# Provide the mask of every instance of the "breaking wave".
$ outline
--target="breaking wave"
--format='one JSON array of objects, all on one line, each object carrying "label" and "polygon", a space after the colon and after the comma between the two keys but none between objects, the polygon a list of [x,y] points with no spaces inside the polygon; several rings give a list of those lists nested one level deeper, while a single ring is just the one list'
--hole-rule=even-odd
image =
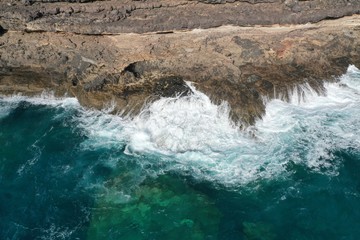
[{"label": "breaking wave", "polygon": [[225,102],[218,106],[213,104],[206,95],[198,91],[190,84],[194,94],[190,96],[179,98],[163,98],[145,107],[139,115],[131,120],[99,112],[85,111],[78,120],[89,136],[89,140],[83,144],[88,147],[123,147],[126,154],[137,156],[153,155],[153,158],[139,157],[140,164],[149,164],[160,173],[166,171],[176,171],[184,174],[188,174],[197,179],[213,181],[230,186],[247,183],[260,179],[267,179],[288,174],[287,169],[288,164],[298,164],[306,166],[311,170],[326,174],[336,175],[340,163],[333,157],[333,153],[338,150],[350,148],[360,150],[360,122],[358,118],[360,111],[360,72],[355,66],[350,66],[347,73],[335,83],[325,83],[325,95],[319,95],[306,84],[292,90],[290,101],[286,102],[279,99],[272,100],[267,103],[265,116],[253,126],[244,131],[240,131],[229,119],[229,107]]},{"label": "breaking wave", "polygon": [[0,103],[9,102],[13,103],[0,108],[0,117],[5,116],[21,101],[26,101],[32,104],[41,104],[77,110],[72,119],[88,138],[82,144],[83,148],[123,149],[124,154],[133,156],[140,165],[146,165],[152,173],[159,174],[169,171],[187,175],[202,181],[209,181],[228,186],[236,186],[262,179],[269,179],[286,176],[292,173],[288,169],[289,164],[296,164],[304,166],[310,170],[329,175],[337,175],[341,163],[334,156],[335,151],[351,148],[360,151],[360,122],[358,118],[360,111],[360,70],[351,65],[347,73],[340,78],[338,82],[325,84],[325,94],[319,95],[306,84],[291,90],[291,98],[288,102],[277,99],[269,101],[266,106],[266,114],[252,126],[243,131],[233,124],[229,117],[230,108],[226,102],[215,106],[206,95],[198,91],[190,84],[194,94],[186,97],[162,98],[146,106],[133,120],[109,114],[110,111],[99,111],[83,109],[74,98],[57,99],[46,94],[37,98],[29,98],[18,96],[0,99]]},{"label": "breaking wave", "polygon": [[20,103],[25,102],[35,105],[42,105],[49,106],[54,108],[59,107],[67,109],[73,108],[80,107],[80,106],[76,98],[64,97],[55,97],[53,92],[44,92],[37,96],[32,97],[24,96],[20,94],[8,97],[8,96],[4,97],[0,95],[0,118],[7,116],[11,111],[17,107]]}]

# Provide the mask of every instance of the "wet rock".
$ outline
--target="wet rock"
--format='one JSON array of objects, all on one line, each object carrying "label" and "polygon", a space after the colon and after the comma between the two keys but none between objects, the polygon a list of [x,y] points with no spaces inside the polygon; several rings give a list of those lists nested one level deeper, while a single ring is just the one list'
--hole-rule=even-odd
[{"label": "wet rock", "polygon": [[265,92],[272,92],[274,90],[274,86],[270,81],[264,80],[260,80],[262,81],[258,82],[257,86]]},{"label": "wet rock", "polygon": [[168,97],[185,96],[191,94],[192,92],[188,85],[185,82],[182,77],[176,76],[167,76],[169,77],[164,77],[159,79],[156,83],[154,89],[154,91],[155,95],[163,97]]}]

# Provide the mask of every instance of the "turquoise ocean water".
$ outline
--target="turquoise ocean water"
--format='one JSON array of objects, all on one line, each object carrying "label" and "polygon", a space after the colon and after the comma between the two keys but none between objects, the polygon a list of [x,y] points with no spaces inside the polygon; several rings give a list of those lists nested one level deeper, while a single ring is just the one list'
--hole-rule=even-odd
[{"label": "turquoise ocean water", "polygon": [[282,101],[280,96],[275,100],[267,101],[266,115],[253,126],[241,132],[228,119],[229,108],[226,103],[216,106],[203,94],[194,89],[194,95],[183,98],[163,98],[149,105],[133,120],[109,114],[111,107],[102,111],[88,110],[81,107],[75,99],[69,98],[56,99],[50,93],[31,98],[17,96],[0,98],[0,239],[211,239],[360,239],[360,71],[351,65],[347,73],[335,83],[325,84],[326,94],[318,95],[306,84],[289,90],[292,97],[289,103]]}]

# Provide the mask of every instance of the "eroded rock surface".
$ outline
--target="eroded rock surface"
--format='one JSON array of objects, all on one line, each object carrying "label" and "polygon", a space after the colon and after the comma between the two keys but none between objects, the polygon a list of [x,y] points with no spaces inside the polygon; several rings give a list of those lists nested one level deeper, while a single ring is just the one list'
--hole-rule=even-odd
[{"label": "eroded rock surface", "polygon": [[133,32],[138,33],[183,30],[198,28],[211,28],[226,25],[246,26],[280,24],[303,24],[309,22],[317,22],[321,20],[342,17],[360,12],[360,1],[356,0],[237,0],[144,0],[140,1],[130,0],[121,0],[98,1],[82,0],[78,1],[72,0],[2,0],[0,4],[0,18],[5,29],[27,31],[59,31],[86,34],[112,34]]},{"label": "eroded rock surface", "polygon": [[[232,109],[232,119],[251,124],[264,113],[263,95],[272,98],[281,95],[286,99],[289,90],[298,84],[308,83],[321,93],[323,80],[333,80],[344,72],[349,64],[360,66],[360,16],[342,17],[359,11],[360,2],[356,0],[338,1],[257,0],[239,1],[232,0],[176,1],[149,0],[141,1],[83,1],[79,3],[55,1],[16,1],[4,0],[0,4],[0,94],[22,93],[27,94],[37,94],[46,89],[53,90],[59,95],[67,94],[77,97],[82,104],[90,107],[101,108],[114,101],[117,105],[116,110],[125,114],[136,113],[146,101],[192,93],[183,81],[192,81],[197,88],[209,95],[214,102],[228,101]],[[302,23],[310,22],[319,22],[311,24],[258,26],[253,25]]]}]

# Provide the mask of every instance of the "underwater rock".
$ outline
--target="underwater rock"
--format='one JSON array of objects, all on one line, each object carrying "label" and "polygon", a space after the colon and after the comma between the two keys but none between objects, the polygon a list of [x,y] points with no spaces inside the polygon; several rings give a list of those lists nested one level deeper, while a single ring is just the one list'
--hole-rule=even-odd
[{"label": "underwater rock", "polygon": [[[131,195],[127,202],[123,203],[119,203],[115,200],[120,197],[112,198],[116,201],[112,201],[105,197],[100,197],[96,202],[96,206],[93,211],[88,233],[88,239],[147,239],[151,238],[156,239],[216,239],[221,214],[209,199],[204,195],[190,188],[177,179],[169,176],[160,176],[156,182],[149,180],[138,187]],[[116,186],[110,187],[110,194],[117,191]]]},{"label": "underwater rock", "polygon": [[246,240],[272,240],[276,239],[276,236],[272,231],[271,225],[263,223],[257,223],[247,222],[243,222],[243,231]]}]

